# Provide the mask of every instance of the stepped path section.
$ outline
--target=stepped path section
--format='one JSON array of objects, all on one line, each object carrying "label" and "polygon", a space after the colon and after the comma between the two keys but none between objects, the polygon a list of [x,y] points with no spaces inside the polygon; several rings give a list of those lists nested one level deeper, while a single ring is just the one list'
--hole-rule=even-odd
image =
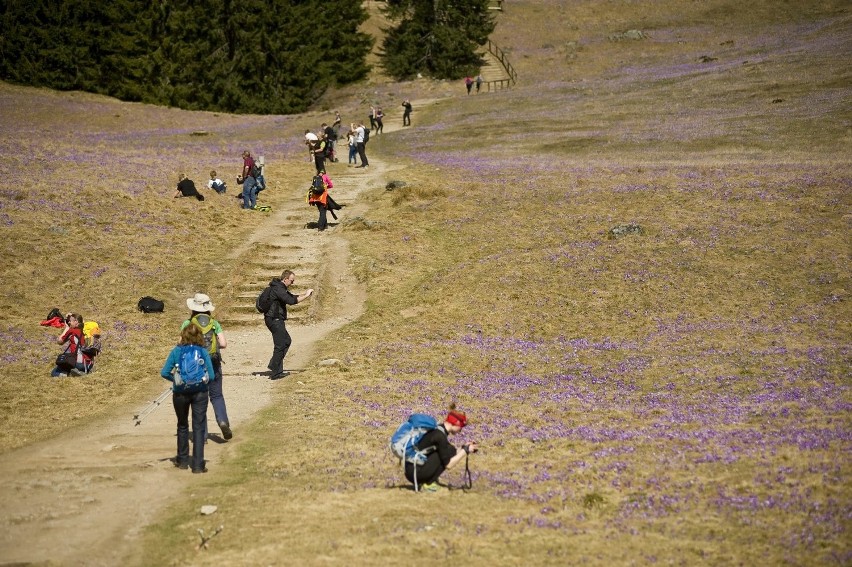
[{"label": "stepped path section", "polygon": [[485,62],[480,71],[484,81],[507,81],[511,78],[501,63],[493,54],[486,50],[482,54]]},{"label": "stepped path section", "polygon": [[[192,488],[194,474],[174,468],[168,459],[176,453],[176,422],[166,382],[157,376],[139,376],[152,382],[151,397],[91,424],[70,430],[55,438],[5,454],[0,463],[0,564],[121,565],[135,557],[136,543],[144,528],[158,517],[169,503]],[[304,203],[305,186],[291,187],[292,197],[284,207],[269,214],[235,210],[234,214],[255,215],[259,224],[254,234],[230,252],[239,265],[248,266],[243,274],[233,274],[234,308],[216,310],[229,342],[224,352],[224,392],[234,438],[225,443],[215,422],[212,407],[208,410],[209,436],[205,451],[210,475],[216,474],[218,464],[234,452],[245,439],[241,429],[260,409],[298,388],[303,367],[320,359],[314,348],[319,340],[362,314],[365,295],[349,272],[349,254],[341,223],[364,212],[364,206],[354,200],[367,187],[385,183],[386,166],[371,156],[369,169],[348,168],[344,162],[330,165],[335,199],[346,206],[323,234],[305,227],[317,219],[317,211]],[[297,276],[293,291],[298,293],[312,286],[316,296],[292,309],[288,327],[294,341],[284,363],[291,376],[275,381],[257,373],[265,371],[272,349],[272,339],[254,305],[255,295],[284,269],[292,269]],[[138,426],[134,416],[154,407]],[[305,162],[305,179],[313,175],[313,165]],[[386,126],[386,135],[399,127],[396,120]],[[152,403],[160,393],[165,394],[160,405]],[[216,285],[208,291],[216,301]]]}]

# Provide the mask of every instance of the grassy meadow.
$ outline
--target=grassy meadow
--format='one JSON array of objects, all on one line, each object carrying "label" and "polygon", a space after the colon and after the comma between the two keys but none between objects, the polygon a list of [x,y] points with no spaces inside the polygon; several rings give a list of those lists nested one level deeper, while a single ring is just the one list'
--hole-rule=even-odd
[{"label": "grassy meadow", "polygon": [[[499,17],[495,38],[519,72],[520,84],[512,91],[464,97],[462,85],[421,82],[370,85],[371,95],[390,109],[399,96],[437,97],[435,104],[414,107],[413,127],[372,138],[369,156],[400,167],[387,177],[408,184],[391,192],[379,183],[360,197],[370,206],[363,220],[332,231],[352,244],[354,270],[369,296],[366,314],[328,340],[319,351],[344,361],[340,367],[315,367],[282,387],[278,400],[242,429],[239,456],[207,474],[147,532],[145,547],[132,555],[139,565],[323,565],[450,561],[478,565],[848,565],[852,562],[850,268],[852,213],[851,106],[852,14],[844,3],[759,2],[747,9],[732,1],[639,3],[512,1]],[[202,185],[213,167],[232,184],[244,146],[267,156],[270,204],[302,198],[305,164],[300,134],[328,114],[286,117],[227,116],[125,104],[81,93],[57,93],[0,85],[3,258],[0,447],[7,451],[138,400],[153,388],[161,359],[147,354],[174,334],[159,319],[134,311],[139,296],[155,295],[182,312],[184,298],[214,281],[226,309],[243,260],[228,253],[254,226],[251,216],[208,191],[205,203],[170,199],[180,171]],[[469,458],[474,488],[418,495],[408,490],[386,444],[394,428],[413,410],[441,415],[454,401],[472,420],[459,439],[479,441],[483,450]],[[100,370],[87,380],[51,380],[55,333],[37,325],[53,306],[82,311],[102,323],[109,339]],[[366,114],[360,96],[344,91],[322,103],[353,116]],[[198,529],[210,530],[225,526],[206,551],[197,553]],[[614,237],[612,228],[637,224],[642,233]],[[220,507],[215,517],[197,515],[203,503]],[[443,480],[458,487],[463,472],[454,469]],[[621,39],[630,28],[643,31],[644,40]]]}]

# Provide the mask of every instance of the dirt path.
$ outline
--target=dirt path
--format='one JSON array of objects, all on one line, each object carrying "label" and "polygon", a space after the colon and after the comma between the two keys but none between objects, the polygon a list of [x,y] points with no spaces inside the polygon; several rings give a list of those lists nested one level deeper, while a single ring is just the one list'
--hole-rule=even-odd
[{"label": "dirt path", "polygon": [[[88,426],[68,431],[54,439],[5,454],[0,465],[0,564],[119,565],[131,554],[144,527],[156,519],[168,503],[191,488],[195,475],[175,469],[168,460],[175,452],[175,419],[169,394],[160,406],[137,426],[128,412],[117,413]],[[298,385],[299,369],[313,362],[316,342],[362,314],[364,294],[349,273],[348,247],[335,221],[325,233],[304,229],[307,221],[316,221],[316,211],[306,208],[301,190],[294,187],[292,202],[264,218],[250,240],[232,252],[234,258],[251,251],[259,242],[271,251],[254,268],[254,281],[264,283],[287,267],[296,271],[296,290],[315,286],[317,294],[334,293],[332,308],[319,310],[314,299],[297,307],[288,326],[294,340],[284,366],[293,372],[289,378],[275,382],[252,372],[265,370],[272,348],[271,337],[253,307],[257,286],[239,292],[240,307],[220,316],[230,345],[225,351],[224,391],[234,436],[229,443],[220,438],[211,407],[208,412],[211,436],[205,450],[211,474],[216,474],[217,464],[236,450],[243,439],[240,428],[265,406]],[[332,193],[337,201],[349,205],[339,213],[340,222],[362,213],[354,198],[365,188],[385,183],[386,166],[372,157],[368,169],[347,168],[344,160],[328,167],[336,186]],[[146,409],[149,400],[142,400],[136,411]],[[322,319],[322,312],[333,313],[333,318]],[[397,129],[389,123],[386,133]],[[257,214],[237,210],[234,214]],[[306,163],[306,177],[312,168]],[[215,302],[215,288],[209,291]]]}]

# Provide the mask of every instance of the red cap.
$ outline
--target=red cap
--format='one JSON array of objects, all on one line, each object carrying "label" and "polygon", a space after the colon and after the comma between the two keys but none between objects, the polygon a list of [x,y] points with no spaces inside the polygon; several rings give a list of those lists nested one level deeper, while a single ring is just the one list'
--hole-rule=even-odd
[{"label": "red cap", "polygon": [[455,410],[451,410],[448,415],[445,421],[453,425],[461,427],[465,427],[467,420],[465,413]]}]

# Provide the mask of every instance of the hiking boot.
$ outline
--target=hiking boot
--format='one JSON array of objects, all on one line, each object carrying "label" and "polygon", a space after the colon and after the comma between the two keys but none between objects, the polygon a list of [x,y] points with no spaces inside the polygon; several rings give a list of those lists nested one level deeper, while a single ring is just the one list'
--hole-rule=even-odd
[{"label": "hiking boot", "polygon": [[223,436],[225,440],[230,440],[233,436],[232,430],[230,428],[228,423],[223,421],[218,424],[222,432]]},{"label": "hiking boot", "polygon": [[440,485],[436,482],[431,483],[420,485],[420,491],[423,492],[434,493],[440,491]]},{"label": "hiking boot", "polygon": [[86,374],[83,372],[76,368],[73,368],[69,370],[69,375],[72,376],[83,376]]},{"label": "hiking boot", "polygon": [[282,371],[282,372],[275,374],[271,375],[270,378],[272,380],[276,380],[284,378],[290,375],[290,373],[286,371]]},{"label": "hiking boot", "polygon": [[195,474],[199,474],[206,473],[209,471],[208,470],[205,466],[204,468],[200,468],[192,469],[192,473]]},{"label": "hiking boot", "polygon": [[182,462],[177,459],[177,457],[174,457],[169,459],[175,467],[180,469],[185,470],[189,468],[189,464],[186,462]]}]

